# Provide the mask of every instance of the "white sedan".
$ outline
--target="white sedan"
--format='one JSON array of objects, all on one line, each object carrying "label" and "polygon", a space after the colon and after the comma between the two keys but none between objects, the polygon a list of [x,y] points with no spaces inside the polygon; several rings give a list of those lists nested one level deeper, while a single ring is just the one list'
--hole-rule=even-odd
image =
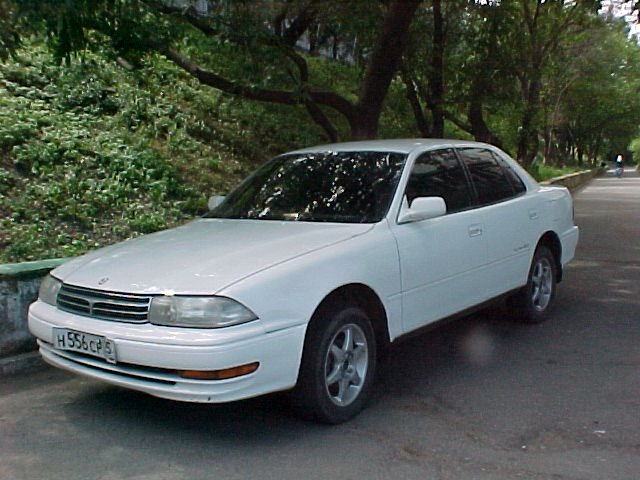
[{"label": "white sedan", "polygon": [[494,146],[472,142],[418,139],[359,142],[319,146],[288,153],[267,162],[224,199],[216,198],[208,214],[183,226],[130,240],[86,254],[55,269],[42,283],[38,300],[29,307],[29,328],[37,338],[42,357],[51,364],[87,376],[168,399],[197,402],[226,402],[289,389],[293,405],[304,415],[326,423],[341,423],[361,411],[372,391],[377,359],[390,343],[415,330],[465,313],[494,299],[507,298],[516,318],[535,323],[546,319],[565,265],[572,259],[578,239],[571,197],[564,187],[541,187],[514,161]]}]

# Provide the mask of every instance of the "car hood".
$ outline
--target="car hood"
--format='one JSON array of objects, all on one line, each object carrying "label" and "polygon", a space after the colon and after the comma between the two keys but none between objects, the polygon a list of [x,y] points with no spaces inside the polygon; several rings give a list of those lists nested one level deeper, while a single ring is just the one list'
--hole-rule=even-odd
[{"label": "car hood", "polygon": [[130,240],[86,254],[62,265],[53,271],[53,275],[67,283],[79,286],[119,292],[159,294],[214,294],[223,288],[255,273],[291,259],[362,234],[373,228],[371,224],[347,224],[254,220],[200,219],[177,228],[163,231]]}]

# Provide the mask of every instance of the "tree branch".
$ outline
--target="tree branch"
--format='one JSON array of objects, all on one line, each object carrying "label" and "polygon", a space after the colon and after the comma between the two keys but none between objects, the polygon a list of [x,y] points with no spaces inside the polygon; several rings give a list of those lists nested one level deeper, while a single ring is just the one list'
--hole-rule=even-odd
[{"label": "tree branch", "polygon": [[150,44],[154,49],[165,56],[171,61],[204,84],[226,92],[232,94],[241,96],[248,99],[291,105],[296,104],[301,102],[291,92],[250,87],[238,84],[230,81],[210,71],[204,69],[189,58],[185,56],[171,46],[165,46]]},{"label": "tree branch", "polygon": [[551,53],[559,48],[559,40],[561,35],[570,27],[575,24],[575,15],[577,15],[576,8],[577,10],[578,3],[576,2],[573,6],[569,7],[571,11],[566,13],[565,17],[560,26],[554,29],[553,33],[543,47],[543,52],[551,52]]},{"label": "tree branch", "polygon": [[[233,82],[202,67],[181,53],[173,47],[148,41],[147,45],[152,49],[161,54],[195,78],[201,83],[231,94],[240,96],[247,99],[281,104],[294,105],[310,102],[329,107],[344,115],[348,119],[352,119],[355,113],[354,107],[350,102],[339,95],[332,92],[309,90],[301,94],[297,92],[252,87]],[[308,100],[303,99],[306,94]]]},{"label": "tree branch", "polygon": [[315,103],[309,101],[304,103],[307,111],[316,124],[323,128],[330,142],[333,143],[338,141],[338,135],[337,131],[326,115],[322,111]]},{"label": "tree branch", "polygon": [[471,125],[462,121],[449,112],[445,111],[444,110],[444,115],[446,119],[450,121],[462,130],[472,135],[473,135],[473,129]]},{"label": "tree branch", "polygon": [[295,45],[305,31],[312,25],[316,18],[317,12],[313,1],[310,1],[300,9],[295,17],[287,28],[282,31],[281,37],[283,42],[290,47],[296,46]]}]

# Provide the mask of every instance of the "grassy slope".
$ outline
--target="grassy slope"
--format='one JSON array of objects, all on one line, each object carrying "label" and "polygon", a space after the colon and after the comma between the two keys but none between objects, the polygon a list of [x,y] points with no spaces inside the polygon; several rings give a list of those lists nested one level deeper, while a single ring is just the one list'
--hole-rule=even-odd
[{"label": "grassy slope", "polygon": [[244,102],[202,86],[160,59],[151,60],[139,70],[130,72],[116,64],[87,54],[85,59],[68,66],[55,66],[41,47],[34,46],[22,52],[21,63],[11,62],[0,64],[0,263],[73,255],[126,238],[176,225],[204,211],[208,196],[226,192],[249,171],[274,154],[293,148],[323,141],[322,132],[308,122],[300,109]]}]

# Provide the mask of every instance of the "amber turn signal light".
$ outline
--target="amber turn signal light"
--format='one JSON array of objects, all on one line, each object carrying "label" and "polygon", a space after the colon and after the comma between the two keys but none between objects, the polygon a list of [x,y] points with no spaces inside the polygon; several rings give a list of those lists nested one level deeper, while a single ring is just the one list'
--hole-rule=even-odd
[{"label": "amber turn signal light", "polygon": [[249,374],[257,370],[259,366],[259,362],[255,362],[243,365],[220,370],[207,371],[191,370],[181,370],[177,371],[180,377],[184,378],[202,380],[219,380],[232,378]]}]

